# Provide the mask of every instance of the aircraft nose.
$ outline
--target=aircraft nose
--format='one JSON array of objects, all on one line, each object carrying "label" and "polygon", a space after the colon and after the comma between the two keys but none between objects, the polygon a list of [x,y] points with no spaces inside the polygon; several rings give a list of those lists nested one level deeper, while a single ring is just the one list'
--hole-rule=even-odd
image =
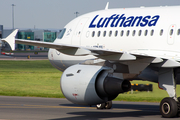
[{"label": "aircraft nose", "polygon": [[52,65],[53,66],[58,69],[58,70],[63,71],[67,68],[63,63],[62,58],[63,58],[62,54],[58,51],[54,49],[50,49],[48,53],[48,58],[49,60]]}]

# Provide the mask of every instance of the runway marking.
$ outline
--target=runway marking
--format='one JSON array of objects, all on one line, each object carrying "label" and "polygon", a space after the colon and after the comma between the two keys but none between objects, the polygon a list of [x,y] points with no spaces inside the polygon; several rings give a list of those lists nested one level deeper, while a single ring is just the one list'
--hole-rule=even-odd
[{"label": "runway marking", "polygon": [[[96,109],[96,107],[76,107],[62,106],[54,106],[40,105],[35,105],[21,104],[0,104],[0,108],[13,108],[11,109],[16,108],[55,108],[53,109],[62,108],[73,108],[78,109],[76,108],[80,109],[84,109],[87,108],[92,109]],[[156,112],[160,112],[158,111],[149,110],[143,109],[145,110],[140,109],[142,110],[130,109],[126,109],[116,108],[112,108],[112,110],[121,111],[141,111]]]},{"label": "runway marking", "polygon": [[113,108],[113,110],[117,110],[130,111],[141,111],[143,110],[139,110],[129,109],[122,109],[118,108],[120,109],[116,108]]},{"label": "runway marking", "polygon": [[21,104],[23,105],[17,104],[0,104],[0,108],[88,108],[86,107],[75,107],[61,106],[53,106],[39,105],[31,105]]},{"label": "runway marking", "polygon": [[[39,105],[33,105],[21,104],[23,105],[17,104],[0,104],[0,108],[13,108],[11,109],[16,108],[73,108],[78,109],[76,108],[82,109],[86,108],[93,109],[98,109],[95,107],[76,107],[62,106],[53,106]],[[141,110],[127,109],[123,109],[113,108],[113,110],[124,111],[124,110],[127,111],[143,111]]]}]

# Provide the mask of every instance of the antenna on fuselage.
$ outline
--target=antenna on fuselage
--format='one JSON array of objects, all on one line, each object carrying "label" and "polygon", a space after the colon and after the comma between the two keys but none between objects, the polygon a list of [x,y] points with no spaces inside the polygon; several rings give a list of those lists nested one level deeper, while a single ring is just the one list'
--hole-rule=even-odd
[{"label": "antenna on fuselage", "polygon": [[107,2],[105,9],[106,10],[108,10],[109,6],[109,2]]}]

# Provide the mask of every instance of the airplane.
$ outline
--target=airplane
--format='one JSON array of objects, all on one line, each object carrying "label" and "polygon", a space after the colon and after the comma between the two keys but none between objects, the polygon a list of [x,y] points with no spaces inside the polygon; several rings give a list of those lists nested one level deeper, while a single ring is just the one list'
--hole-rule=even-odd
[{"label": "airplane", "polygon": [[48,58],[50,62],[54,67],[63,72],[60,83],[61,89],[65,97],[70,101],[76,104],[89,105],[96,105],[98,109],[110,109],[112,106],[112,100],[116,98],[121,93],[129,91],[131,87],[130,80],[145,80],[158,83],[160,89],[166,90],[169,96],[163,99],[160,104],[160,112],[165,118],[176,117],[180,112],[180,97],[177,97],[176,92],[176,85],[180,83],[180,18],[179,16],[180,6],[149,7],[131,8],[123,8],[109,9],[109,3],[107,3],[105,9],[88,13],[80,16],[68,23],[60,33],[56,40],[52,43],[37,41],[17,39],[15,37],[19,29],[14,30],[10,35],[2,40],[8,42],[12,50],[15,50],[15,43],[45,47],[50,48],[48,54]]}]

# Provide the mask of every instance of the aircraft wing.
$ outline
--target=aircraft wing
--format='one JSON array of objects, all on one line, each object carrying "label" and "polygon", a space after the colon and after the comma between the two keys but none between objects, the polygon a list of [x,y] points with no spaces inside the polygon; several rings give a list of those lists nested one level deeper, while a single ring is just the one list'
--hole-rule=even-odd
[{"label": "aircraft wing", "polygon": [[[71,55],[75,55],[80,56],[91,54],[98,57],[99,58],[107,60],[116,61],[126,61],[133,60],[146,59],[145,61],[149,63],[162,63],[161,67],[180,67],[180,63],[175,59],[171,59],[171,57],[169,56],[160,56],[146,51],[140,52],[131,52],[131,53],[124,51],[119,51],[103,49],[99,48],[95,48],[78,46],[64,44],[56,43],[43,42],[39,41],[27,40],[19,39],[15,39],[15,37],[18,31],[18,29],[15,29],[10,35],[4,39],[1,40],[4,41],[8,42],[12,50],[15,50],[15,43],[30,45],[43,47],[52,48],[57,50],[65,54]],[[157,52],[155,51],[154,51],[155,53]],[[178,57],[177,59],[179,59]]]},{"label": "aircraft wing", "polygon": [[4,39],[1,40],[3,41],[7,41],[10,46],[12,50],[15,50],[15,43],[30,45],[43,47],[52,48],[53,48],[65,54],[72,55],[84,55],[91,54],[104,59],[109,60],[135,60],[136,58],[136,57],[125,52],[120,51],[106,50],[98,48],[84,47],[80,46],[66,45],[68,44],[53,43],[37,41],[30,40],[16,39],[15,37],[18,31],[18,29],[15,29],[10,35]]},{"label": "aircraft wing", "polygon": [[52,43],[48,42],[36,41],[32,40],[16,39],[15,37],[18,31],[18,29],[15,30],[7,37],[1,40],[7,42],[10,46],[12,50],[15,50],[15,43],[17,44],[21,44],[30,45],[43,47],[52,48],[59,50],[61,52],[66,53],[64,54],[75,55],[80,55],[89,54],[90,51],[83,49],[79,48],[79,46],[67,45],[68,44]]},{"label": "aircraft wing", "polygon": [[[68,45],[59,44],[55,43],[46,42],[36,41],[30,40],[16,39],[15,37],[18,31],[18,29],[17,29],[13,31],[9,36],[4,39],[2,39],[2,41],[6,41],[10,46],[12,50],[15,50],[15,43],[18,44],[16,43],[23,44],[37,46],[45,47],[49,48],[60,49],[64,49],[69,48]],[[73,46],[69,46],[72,48],[73,48]]]}]

